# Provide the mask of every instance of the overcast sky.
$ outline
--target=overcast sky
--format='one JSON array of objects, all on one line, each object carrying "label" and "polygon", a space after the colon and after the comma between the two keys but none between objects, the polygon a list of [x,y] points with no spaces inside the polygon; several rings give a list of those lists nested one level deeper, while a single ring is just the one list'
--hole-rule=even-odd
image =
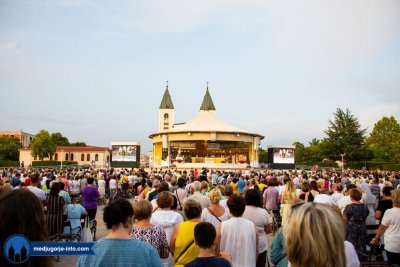
[{"label": "overcast sky", "polygon": [[199,110],[208,80],[210,92],[220,118],[237,127],[264,135],[262,146],[273,144],[291,145],[295,140],[307,143],[314,137],[321,138],[336,108],[349,108],[359,119],[362,126],[371,130],[375,122],[383,116],[400,116],[400,0],[334,0],[330,1],[236,0],[161,0],[157,1],[57,0],[36,1],[0,0],[0,130],[21,130],[35,134],[41,129],[62,133],[72,141],[83,141],[90,145],[109,146],[112,141],[139,141],[143,146],[142,152],[147,152],[151,143],[148,135],[158,130],[158,111],[167,79],[175,110],[176,122],[184,122],[193,118]]}]

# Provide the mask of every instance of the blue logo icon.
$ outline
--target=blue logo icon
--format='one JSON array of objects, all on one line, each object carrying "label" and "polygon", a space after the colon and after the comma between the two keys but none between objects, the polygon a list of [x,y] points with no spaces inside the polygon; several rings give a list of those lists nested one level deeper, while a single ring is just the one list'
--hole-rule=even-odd
[{"label": "blue logo icon", "polygon": [[25,262],[29,259],[30,253],[30,242],[25,236],[21,235],[11,235],[6,241],[3,248],[4,254],[4,255],[11,263],[16,264],[21,264]]}]

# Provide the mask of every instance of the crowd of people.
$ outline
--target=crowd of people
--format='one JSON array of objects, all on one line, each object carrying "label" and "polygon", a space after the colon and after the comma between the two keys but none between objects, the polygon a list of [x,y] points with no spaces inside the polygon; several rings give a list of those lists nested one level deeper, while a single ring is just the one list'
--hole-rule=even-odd
[{"label": "crowd of people", "polygon": [[[94,249],[96,256],[80,256],[76,266],[104,266],[108,265],[149,266],[266,266],[271,262],[274,266],[360,266],[360,259],[378,244],[384,245],[384,254],[390,264],[400,265],[400,173],[379,171],[349,171],[345,173],[326,170],[309,172],[303,171],[247,170],[235,171],[152,169],[147,172],[141,169],[107,170],[67,170],[21,168],[0,170],[0,245],[12,234],[26,234],[30,240],[45,241],[65,231],[65,222],[69,221],[69,227],[75,229],[81,226],[81,216],[87,216],[89,221],[95,221],[98,205],[106,203],[102,217],[110,234],[96,242]],[[28,266],[51,266],[52,261],[45,257],[33,257],[27,262]],[[0,266],[11,266],[1,252]],[[266,240],[274,228],[273,240]]]}]

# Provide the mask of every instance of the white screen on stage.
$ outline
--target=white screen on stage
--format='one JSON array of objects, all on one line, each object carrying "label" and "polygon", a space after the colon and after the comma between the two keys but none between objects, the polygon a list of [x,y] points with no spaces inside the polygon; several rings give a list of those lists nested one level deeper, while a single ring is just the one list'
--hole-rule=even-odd
[{"label": "white screen on stage", "polygon": [[294,164],[295,162],[295,160],[294,149],[290,148],[273,148],[273,163],[284,164]]},{"label": "white screen on stage", "polygon": [[137,159],[136,154],[137,146],[131,145],[112,145],[112,161],[135,162]]}]

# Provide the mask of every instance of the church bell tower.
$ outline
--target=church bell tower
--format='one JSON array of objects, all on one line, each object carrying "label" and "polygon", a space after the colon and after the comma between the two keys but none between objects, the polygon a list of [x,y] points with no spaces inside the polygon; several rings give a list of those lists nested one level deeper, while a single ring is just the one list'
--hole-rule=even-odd
[{"label": "church bell tower", "polygon": [[159,132],[162,132],[167,131],[173,128],[174,122],[174,108],[168,88],[168,83],[167,81],[166,89],[164,93],[162,101],[159,108]]}]

